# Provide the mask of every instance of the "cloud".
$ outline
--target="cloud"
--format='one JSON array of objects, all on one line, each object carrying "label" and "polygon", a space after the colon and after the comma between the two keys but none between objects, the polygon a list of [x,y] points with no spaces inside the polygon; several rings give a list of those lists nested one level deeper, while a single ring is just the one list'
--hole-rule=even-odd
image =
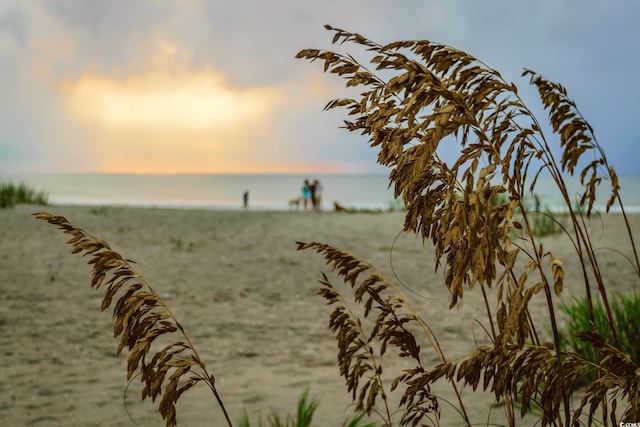
[{"label": "cloud", "polygon": [[63,82],[62,90],[69,100],[69,106],[74,116],[100,128],[124,131],[145,131],[156,134],[171,132],[204,133],[232,133],[264,124],[278,102],[278,92],[264,87],[245,90],[235,90],[227,86],[222,77],[210,71],[173,73],[153,72],[147,74],[131,76],[121,80],[106,76],[83,75],[78,80]]},{"label": "cloud", "polygon": [[[221,76],[210,70],[155,71],[121,78],[110,76],[85,74],[76,80],[64,82],[61,86],[71,117],[95,131],[92,143],[99,154],[102,172],[120,172],[132,166],[134,171],[203,172],[216,172],[224,163],[228,172],[240,160],[236,154],[237,148],[247,145],[267,128],[275,112],[282,102],[278,89],[261,87],[240,89],[229,87]],[[249,161],[255,161],[250,152],[242,155]]]}]

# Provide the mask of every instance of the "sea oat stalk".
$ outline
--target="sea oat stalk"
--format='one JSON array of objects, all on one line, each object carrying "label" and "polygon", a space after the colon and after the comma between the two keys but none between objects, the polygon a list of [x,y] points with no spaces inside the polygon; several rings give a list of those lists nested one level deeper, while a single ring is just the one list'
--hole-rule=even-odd
[{"label": "sea oat stalk", "polygon": [[[72,237],[66,242],[72,246],[72,253],[90,256],[88,263],[92,266],[91,287],[97,290],[104,285],[105,289],[100,311],[108,309],[115,300],[113,312],[113,335],[120,340],[116,353],[120,354],[126,346],[129,352],[127,363],[127,380],[131,381],[139,372],[143,386],[141,395],[143,399],[149,398],[153,401],[160,397],[158,409],[168,427],[177,426],[176,405],[182,394],[200,382],[204,382],[213,393],[229,426],[232,425],[222,400],[215,386],[215,377],[209,373],[202,359],[182,325],[178,321],[172,311],[149,282],[132,267],[132,263],[110,247],[108,243],[71,224],[66,218],[41,212],[35,217],[56,226]],[[151,346],[161,337],[173,337],[173,333],[179,337],[158,349]]]}]

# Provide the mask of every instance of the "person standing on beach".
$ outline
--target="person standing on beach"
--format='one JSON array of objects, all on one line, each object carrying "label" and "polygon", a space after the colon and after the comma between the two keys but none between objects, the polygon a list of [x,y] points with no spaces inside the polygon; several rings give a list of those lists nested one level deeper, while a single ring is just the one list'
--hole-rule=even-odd
[{"label": "person standing on beach", "polygon": [[315,201],[316,193],[315,182],[309,184],[309,196],[311,204],[311,209],[315,211],[315,206],[316,208]]},{"label": "person standing on beach", "polygon": [[249,200],[249,190],[246,190],[243,194],[243,206],[245,209],[248,208]]},{"label": "person standing on beach", "polygon": [[310,185],[308,180],[305,180],[303,184],[302,191],[302,199],[305,212],[306,211],[307,211],[308,204],[310,197]]},{"label": "person standing on beach", "polygon": [[313,195],[313,204],[314,210],[319,211],[323,210],[322,209],[322,204],[321,206],[322,198],[322,187],[318,179],[315,179],[313,185],[314,190]]}]

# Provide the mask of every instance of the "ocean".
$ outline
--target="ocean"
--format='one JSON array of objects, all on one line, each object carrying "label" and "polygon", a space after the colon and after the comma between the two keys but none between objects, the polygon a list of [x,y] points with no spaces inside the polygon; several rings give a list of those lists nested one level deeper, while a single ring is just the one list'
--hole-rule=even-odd
[{"label": "ocean", "polygon": [[[322,197],[324,209],[333,209],[334,200],[347,208],[366,209],[389,209],[394,203],[393,191],[388,186],[388,176],[384,174],[361,175],[357,174],[333,175],[149,175],[123,174],[0,174],[0,182],[24,183],[37,190],[46,192],[52,205],[125,206],[224,209],[241,209],[243,192],[249,191],[249,208],[257,210],[289,210],[289,200],[300,196],[303,181],[318,179],[323,187]],[[630,213],[640,213],[640,176],[621,177],[621,192],[626,211]],[[535,190],[543,207],[562,212],[563,206],[559,193],[549,178],[540,177]],[[608,197],[608,187],[606,181],[598,195],[597,209],[603,210]],[[566,180],[571,194],[578,194],[579,186],[577,179],[571,178]],[[611,210],[619,212],[619,207]]]},{"label": "ocean", "polygon": [[249,208],[259,210],[289,210],[289,200],[300,197],[304,179],[319,180],[323,189],[322,196],[324,208],[332,209],[334,200],[347,207],[369,209],[387,209],[394,199],[392,190],[388,189],[387,175],[314,175],[310,176],[296,175],[148,175],[126,174],[20,174],[6,175],[0,174],[0,181],[22,182],[39,191],[44,191],[48,194],[50,203],[56,205],[135,206],[185,208],[235,209],[242,208],[244,191],[249,191]]}]

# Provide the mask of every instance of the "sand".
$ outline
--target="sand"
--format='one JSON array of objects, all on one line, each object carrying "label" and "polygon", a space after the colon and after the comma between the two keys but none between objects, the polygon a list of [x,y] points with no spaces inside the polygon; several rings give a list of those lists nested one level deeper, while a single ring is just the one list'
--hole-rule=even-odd
[{"label": "sand", "polygon": [[[217,381],[217,387],[234,422],[239,422],[245,409],[254,421],[276,409],[282,414],[294,411],[298,397],[305,389],[320,402],[315,418],[317,426],[338,426],[352,414],[351,401],[335,363],[335,342],[327,327],[328,308],[316,293],[320,272],[329,271],[317,253],[296,251],[295,241],[318,241],[332,244],[368,260],[401,285],[438,337],[447,357],[461,356],[487,341],[481,325],[485,318],[478,289],[467,291],[460,306],[448,311],[449,297],[442,281],[442,272],[433,273],[433,249],[412,236],[403,234],[393,244],[402,226],[402,213],[373,214],[234,211],[136,208],[48,207],[20,206],[0,211],[0,340],[0,424],[10,426],[164,426],[153,402],[139,400],[139,382],[126,386],[126,355],[115,356],[116,343],[111,332],[111,314],[98,311],[102,294],[89,288],[90,269],[83,257],[70,255],[65,236],[52,226],[29,215],[42,210],[67,217],[71,222],[104,239],[127,258],[137,261],[137,269],[161,293],[186,329]],[[616,293],[636,288],[639,281],[632,268],[618,252],[629,253],[629,244],[619,215],[591,222],[595,247],[615,249],[599,251],[609,289]],[[204,386],[184,394],[177,411],[180,426],[225,425],[214,399]],[[567,284],[563,297],[582,294],[579,266],[567,237],[555,236],[543,240],[544,246],[565,260]],[[491,408],[492,396],[464,389],[463,393],[473,422],[504,422],[501,407]],[[385,373],[391,375],[413,365],[392,355],[385,363]],[[443,402],[443,426],[461,425],[461,419]],[[533,315],[544,318],[544,300],[541,294],[532,302]],[[420,337],[426,366],[437,362],[425,339]],[[452,400],[451,388],[443,383],[435,391]],[[631,216],[633,230],[640,230],[640,216]],[[521,425],[534,425],[534,417]]]}]

